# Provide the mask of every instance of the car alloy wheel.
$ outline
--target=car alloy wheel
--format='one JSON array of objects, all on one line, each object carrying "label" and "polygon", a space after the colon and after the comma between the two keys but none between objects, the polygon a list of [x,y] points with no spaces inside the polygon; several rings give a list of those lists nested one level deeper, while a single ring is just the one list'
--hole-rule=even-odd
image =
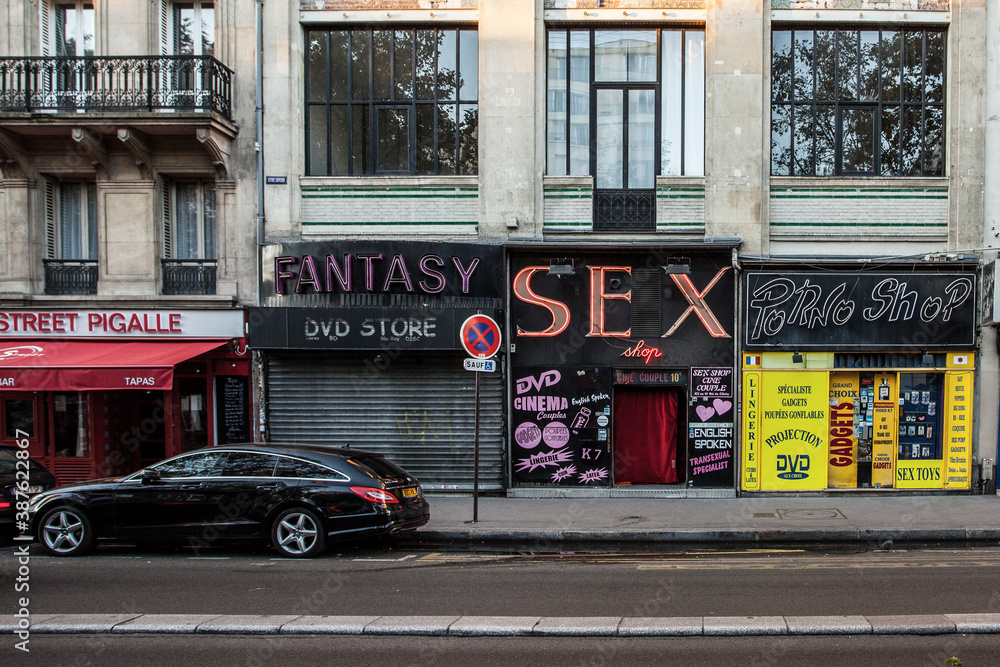
[{"label": "car alloy wheel", "polygon": [[81,555],[91,550],[94,543],[94,538],[89,520],[83,512],[72,508],[60,507],[47,512],[40,523],[41,542],[44,548],[55,556],[72,556]]},{"label": "car alloy wheel", "polygon": [[312,557],[321,552],[325,546],[325,534],[321,520],[313,511],[303,508],[294,508],[283,511],[275,520],[272,529],[272,545],[285,557]]}]

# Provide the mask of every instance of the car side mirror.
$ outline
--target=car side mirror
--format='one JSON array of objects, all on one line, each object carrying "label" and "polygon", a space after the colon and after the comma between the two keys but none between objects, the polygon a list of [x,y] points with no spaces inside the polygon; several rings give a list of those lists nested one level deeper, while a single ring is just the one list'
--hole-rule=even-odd
[{"label": "car side mirror", "polygon": [[161,477],[160,472],[156,470],[147,469],[142,472],[141,476],[141,480],[142,484],[148,484],[161,481]]}]

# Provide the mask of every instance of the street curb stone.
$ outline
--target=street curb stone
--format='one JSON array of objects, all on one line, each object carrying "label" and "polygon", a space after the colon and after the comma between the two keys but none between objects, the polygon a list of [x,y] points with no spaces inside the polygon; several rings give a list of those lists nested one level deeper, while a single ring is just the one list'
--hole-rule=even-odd
[{"label": "street curb stone", "polygon": [[868,616],[867,618],[874,634],[947,634],[956,632],[956,624],[944,615],[930,614],[928,615],[898,615]]},{"label": "street curb stone", "polygon": [[760,616],[758,617],[707,617],[703,619],[704,627],[703,634],[715,636],[721,635],[728,636],[761,635],[781,635],[789,633],[783,616]]},{"label": "street curb stone", "polygon": [[802,616],[785,618],[789,634],[796,635],[858,634],[872,634],[872,625],[862,616]]},{"label": "street curb stone", "polygon": [[[814,635],[938,635],[959,633],[1000,635],[1000,613],[960,613],[953,614],[893,615],[702,617],[554,617],[513,616],[327,616],[172,614],[64,614],[31,616],[30,632],[41,634],[192,634],[258,635],[262,634],[303,635],[424,635],[466,637],[489,636],[565,636],[620,637]],[[16,615],[6,615],[0,622],[0,632],[18,631]]]}]

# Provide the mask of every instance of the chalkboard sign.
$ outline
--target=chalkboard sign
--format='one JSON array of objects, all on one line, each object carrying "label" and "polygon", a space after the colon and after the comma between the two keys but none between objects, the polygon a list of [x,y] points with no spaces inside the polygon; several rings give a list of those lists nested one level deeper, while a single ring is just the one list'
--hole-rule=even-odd
[{"label": "chalkboard sign", "polygon": [[222,445],[241,442],[251,441],[250,424],[249,378],[245,376],[216,376],[217,444]]}]

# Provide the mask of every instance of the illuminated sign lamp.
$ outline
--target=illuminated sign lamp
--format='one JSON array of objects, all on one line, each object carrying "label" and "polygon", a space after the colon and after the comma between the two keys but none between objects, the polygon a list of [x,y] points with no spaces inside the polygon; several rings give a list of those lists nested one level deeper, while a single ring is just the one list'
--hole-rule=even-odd
[{"label": "illuminated sign lamp", "polygon": [[550,260],[550,266],[548,271],[548,275],[565,276],[575,275],[575,269],[574,260],[571,258],[554,258]]},{"label": "illuminated sign lamp", "polygon": [[666,268],[666,274],[690,274],[691,272],[690,264],[691,262],[690,258],[682,257],[669,257]]}]

